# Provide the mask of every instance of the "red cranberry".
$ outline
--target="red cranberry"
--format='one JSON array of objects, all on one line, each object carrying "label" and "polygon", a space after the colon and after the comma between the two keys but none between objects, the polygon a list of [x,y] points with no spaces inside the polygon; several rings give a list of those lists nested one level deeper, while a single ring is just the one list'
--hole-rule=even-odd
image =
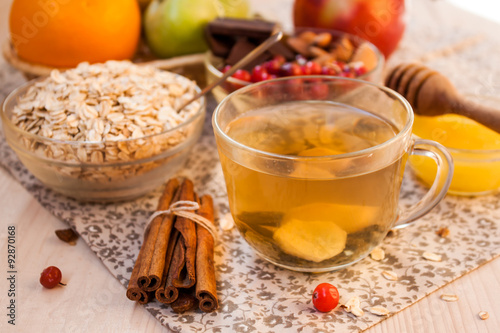
[{"label": "red cranberry", "polygon": [[297,64],[301,66],[306,64],[307,62],[307,60],[303,55],[299,54],[296,56],[296,60]]},{"label": "red cranberry", "polygon": [[309,61],[304,65],[302,66],[302,70],[304,75],[317,75],[321,74],[322,70],[322,66],[317,63],[313,61]]},{"label": "red cranberry", "polygon": [[269,74],[266,69],[263,66],[259,65],[258,65],[253,68],[251,76],[251,81],[254,82],[258,82],[270,79],[271,78]]},{"label": "red cranberry", "polygon": [[301,68],[302,74],[305,75],[311,75],[312,73],[312,72],[311,68],[305,65],[302,65]]},{"label": "red cranberry", "polygon": [[239,69],[232,75],[233,78],[238,79],[244,81],[250,82],[251,80],[251,76],[249,72],[245,70]]},{"label": "red cranberry", "polygon": [[334,75],[332,76],[338,75],[338,72],[332,67],[328,67],[324,66],[323,68],[322,66],[321,74],[324,75]]},{"label": "red cranberry", "polygon": [[230,65],[225,65],[221,71],[223,73],[225,73],[232,68],[231,67]]},{"label": "red cranberry", "polygon": [[40,276],[40,283],[46,288],[51,289],[55,287],[61,283],[61,280],[62,276],[61,272],[58,267],[53,266],[49,266],[43,270]]},{"label": "red cranberry", "polygon": [[363,75],[367,73],[366,67],[363,65],[358,66],[354,67],[354,72],[356,77],[358,77]]},{"label": "red cranberry", "polygon": [[363,75],[367,73],[367,71],[365,67],[361,67],[355,71],[356,76],[358,76],[358,77]]},{"label": "red cranberry", "polygon": [[280,76],[297,76],[302,75],[302,70],[299,64],[295,63],[287,62],[281,66],[280,72]]},{"label": "red cranberry", "polygon": [[[235,72],[232,76],[233,78],[244,81],[249,82],[251,82],[251,76],[249,72],[245,70],[240,69]],[[229,82],[226,81],[227,84],[225,85],[226,89],[232,92],[245,86],[244,84],[235,83]]]},{"label": "red cranberry", "polygon": [[307,95],[305,94],[304,87],[304,83],[302,79],[291,79],[286,82],[286,84],[285,88],[287,93],[294,96],[294,99],[300,100],[305,99],[307,99]]},{"label": "red cranberry", "polygon": [[282,63],[278,60],[274,59],[263,64],[264,68],[266,69],[269,74],[277,75],[279,74]]},{"label": "red cranberry", "polygon": [[327,84],[322,83],[319,83],[311,85],[310,89],[312,98],[316,100],[323,100],[327,98],[328,97],[329,89]]},{"label": "red cranberry", "polygon": [[346,67],[346,63],[339,61],[335,61],[332,63],[336,66],[338,66],[341,71],[344,71],[347,66]]},{"label": "red cranberry", "polygon": [[282,55],[278,55],[280,54],[273,56],[273,60],[278,62],[281,65],[285,63],[286,61],[285,57]]},{"label": "red cranberry", "polygon": [[344,71],[345,72],[340,73],[340,76],[350,78],[355,78],[355,74],[353,72],[349,71],[348,72]]}]

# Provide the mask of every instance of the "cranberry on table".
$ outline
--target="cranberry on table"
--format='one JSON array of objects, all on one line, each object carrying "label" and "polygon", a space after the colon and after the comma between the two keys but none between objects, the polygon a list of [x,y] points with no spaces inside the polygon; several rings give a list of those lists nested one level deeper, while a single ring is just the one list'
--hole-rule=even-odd
[{"label": "cranberry on table", "polygon": [[321,283],[315,288],[312,299],[313,303],[316,309],[321,312],[328,312],[334,309],[338,305],[339,301],[339,293],[336,287],[328,283]]},{"label": "cranberry on table", "polygon": [[59,284],[64,285],[61,283],[62,275],[61,271],[57,267],[53,266],[48,266],[50,267],[45,268],[41,274],[40,277],[40,283],[46,288],[51,289],[55,287]]}]

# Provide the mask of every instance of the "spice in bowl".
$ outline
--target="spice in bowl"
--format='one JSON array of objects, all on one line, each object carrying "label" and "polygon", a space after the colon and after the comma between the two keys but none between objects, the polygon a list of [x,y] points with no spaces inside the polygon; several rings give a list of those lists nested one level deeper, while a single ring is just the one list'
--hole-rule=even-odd
[{"label": "spice in bowl", "polygon": [[161,180],[169,177],[182,166],[190,149],[200,136],[205,112],[204,99],[192,103],[179,112],[174,110],[192,98],[199,90],[195,83],[179,75],[145,66],[139,66],[127,61],[110,61],[103,64],[82,63],[77,68],[62,72],[55,70],[46,79],[33,81],[13,92],[5,101],[2,112],[3,122],[8,142],[28,169],[46,185],[61,193],[81,199],[94,200],[116,200],[132,198],[159,186]]}]

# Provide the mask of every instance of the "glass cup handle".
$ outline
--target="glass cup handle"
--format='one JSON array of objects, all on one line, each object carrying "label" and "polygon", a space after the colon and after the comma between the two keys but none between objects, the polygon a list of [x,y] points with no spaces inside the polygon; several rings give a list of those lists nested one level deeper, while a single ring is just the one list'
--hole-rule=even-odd
[{"label": "glass cup handle", "polygon": [[403,228],[413,223],[418,219],[426,214],[440,202],[446,194],[451,182],[453,174],[453,160],[450,154],[445,147],[438,143],[430,140],[416,139],[414,142],[413,148],[410,154],[415,155],[427,156],[433,159],[437,165],[437,171],[435,180],[429,190],[421,200],[412,207],[401,213],[393,228],[398,229]]}]

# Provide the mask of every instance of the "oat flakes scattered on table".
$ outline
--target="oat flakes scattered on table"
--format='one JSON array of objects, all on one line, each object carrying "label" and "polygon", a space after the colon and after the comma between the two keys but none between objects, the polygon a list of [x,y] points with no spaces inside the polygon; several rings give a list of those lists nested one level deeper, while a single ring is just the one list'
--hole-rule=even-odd
[{"label": "oat flakes scattered on table", "polygon": [[439,297],[443,300],[449,302],[455,302],[459,300],[459,299],[458,295],[452,294],[443,294]]},{"label": "oat flakes scattered on table", "polygon": [[387,316],[390,312],[389,310],[384,307],[380,306],[376,306],[369,309],[370,313],[380,316]]},{"label": "oat flakes scattered on table", "polygon": [[351,313],[357,317],[360,317],[364,315],[364,311],[361,308],[360,299],[357,297],[353,297],[346,302],[346,303],[341,305],[341,309],[342,307],[346,312]]},{"label": "oat flakes scattered on table", "polygon": [[385,253],[383,249],[379,247],[376,247],[371,251],[370,256],[373,260],[380,261],[384,259],[385,257]]},{"label": "oat flakes scattered on table", "polygon": [[382,274],[383,277],[388,280],[393,281],[397,281],[398,279],[398,277],[396,273],[391,271],[383,271]]},{"label": "oat flakes scattered on table", "polygon": [[424,252],[422,256],[423,256],[423,258],[430,261],[439,262],[442,260],[442,256],[434,253],[428,252]]}]

